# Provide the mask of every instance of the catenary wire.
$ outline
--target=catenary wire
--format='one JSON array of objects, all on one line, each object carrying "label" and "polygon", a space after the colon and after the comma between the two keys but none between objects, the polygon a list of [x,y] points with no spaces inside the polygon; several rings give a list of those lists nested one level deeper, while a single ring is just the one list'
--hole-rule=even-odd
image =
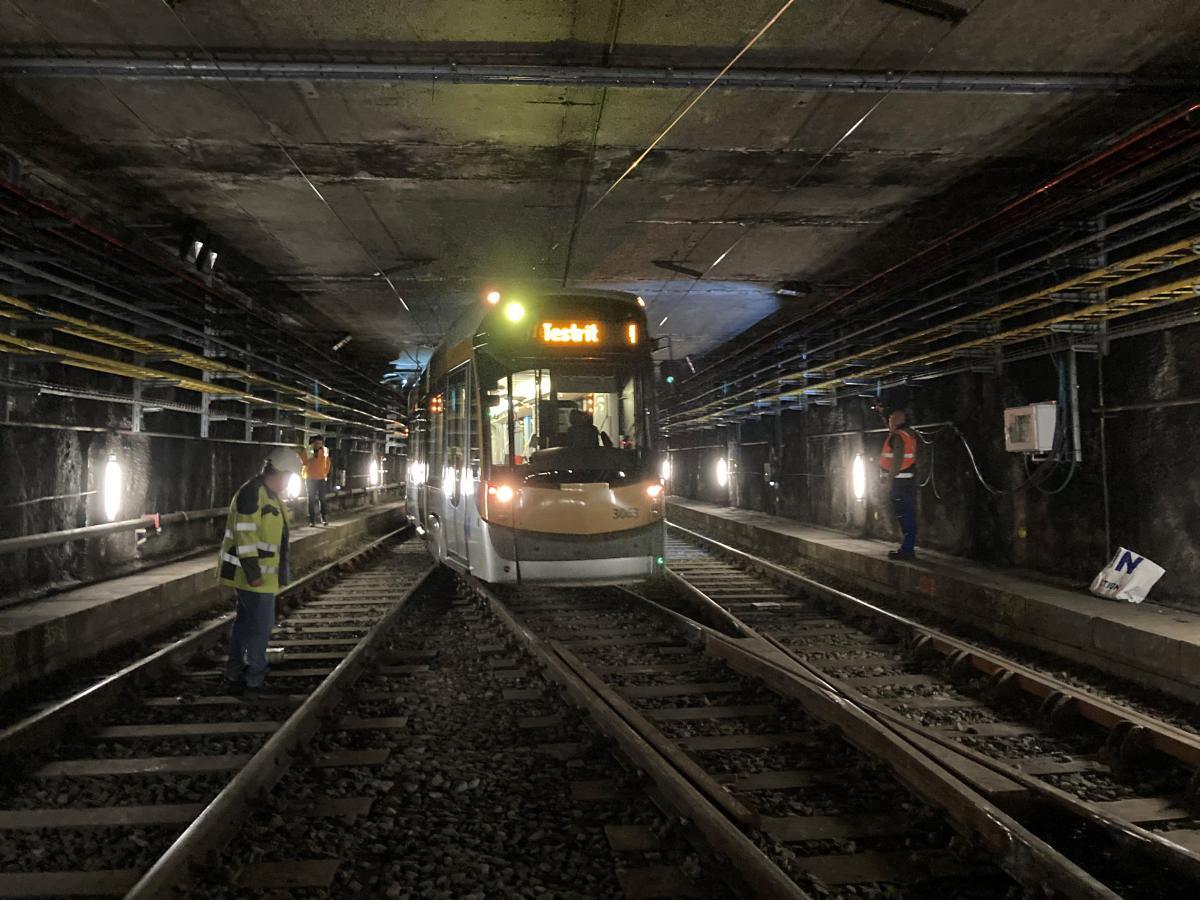
[{"label": "catenary wire", "polygon": [[[897,87],[923,64],[953,32],[957,23],[952,23],[926,50],[919,59],[899,78],[894,86],[880,96],[859,119],[854,122],[802,175],[794,184],[789,185],[788,196],[806,182],[817,169],[877,111],[879,107],[895,93]],[[699,283],[705,279],[739,246],[751,235],[758,226],[750,225],[696,277],[688,285],[675,302],[667,315],[674,313]],[[778,208],[785,198],[781,196],[766,210],[766,216]],[[655,299],[675,280],[671,276],[660,289]]]}]

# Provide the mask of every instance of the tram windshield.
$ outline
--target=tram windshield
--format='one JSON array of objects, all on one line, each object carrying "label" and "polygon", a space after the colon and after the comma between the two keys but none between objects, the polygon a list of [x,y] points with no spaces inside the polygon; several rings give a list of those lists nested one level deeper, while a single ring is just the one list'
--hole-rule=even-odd
[{"label": "tram windshield", "polygon": [[565,363],[508,372],[495,377],[481,377],[481,384],[488,393],[484,401],[491,466],[511,468],[529,483],[607,482],[614,485],[641,477],[648,448],[641,375],[618,371],[622,367],[600,368],[594,362],[584,365]]}]

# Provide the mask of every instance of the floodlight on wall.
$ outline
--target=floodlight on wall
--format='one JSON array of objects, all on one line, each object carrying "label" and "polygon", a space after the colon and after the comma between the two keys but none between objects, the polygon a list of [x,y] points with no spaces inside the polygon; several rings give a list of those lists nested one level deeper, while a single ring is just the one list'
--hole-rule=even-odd
[{"label": "floodlight on wall", "polygon": [[660,472],[663,481],[666,482],[670,480],[672,471],[672,466],[670,457],[668,456],[663,459]]},{"label": "floodlight on wall", "polygon": [[380,482],[381,471],[378,459],[372,458],[369,465],[368,478],[369,486],[374,487],[378,486]]},{"label": "floodlight on wall", "polygon": [[120,513],[123,488],[123,474],[122,467],[114,455],[110,455],[104,468],[102,490],[102,497],[105,516],[108,522],[116,521]]},{"label": "floodlight on wall", "polygon": [[716,462],[716,480],[719,487],[724,488],[728,485],[729,468],[727,459],[723,457]]},{"label": "floodlight on wall", "polygon": [[302,488],[302,483],[299,474],[292,473],[288,481],[286,490],[287,496],[291,499],[295,499],[300,496]]},{"label": "floodlight on wall", "polygon": [[853,495],[856,501],[862,502],[866,494],[866,474],[864,458],[861,453],[855,455],[852,465],[851,478]]}]

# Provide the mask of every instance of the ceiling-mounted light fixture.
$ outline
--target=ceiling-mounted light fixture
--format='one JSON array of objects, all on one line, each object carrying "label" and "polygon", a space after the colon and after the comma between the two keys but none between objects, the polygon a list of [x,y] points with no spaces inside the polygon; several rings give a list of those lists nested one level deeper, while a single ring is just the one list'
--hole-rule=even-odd
[{"label": "ceiling-mounted light fixture", "polygon": [[215,268],[219,253],[217,248],[210,243],[205,245],[202,250],[196,264],[198,270],[204,274],[211,274]]},{"label": "ceiling-mounted light fixture", "polygon": [[347,345],[354,338],[348,333],[331,346],[332,351],[335,352],[339,351]]},{"label": "ceiling-mounted light fixture", "polygon": [[811,283],[802,281],[791,280],[778,283],[775,291],[776,295],[782,297],[802,297],[809,296],[812,292],[812,287]]}]

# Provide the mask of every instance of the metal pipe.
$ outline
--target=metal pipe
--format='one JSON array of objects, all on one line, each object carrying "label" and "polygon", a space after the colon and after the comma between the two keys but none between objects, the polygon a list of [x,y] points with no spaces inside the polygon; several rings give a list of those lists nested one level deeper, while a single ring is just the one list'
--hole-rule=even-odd
[{"label": "metal pipe", "polygon": [[[0,555],[26,551],[42,547],[57,545],[83,539],[93,539],[150,527],[211,520],[228,514],[229,506],[204,510],[175,512],[161,515],[149,514],[136,518],[51,532],[0,539]],[[397,489],[403,485],[394,484],[339,491],[332,495],[332,499]],[[285,501],[292,510],[303,510],[307,501],[303,499]]]},{"label": "metal pipe", "polygon": [[1152,410],[1196,405],[1200,404],[1200,398],[1184,398],[1173,400],[1157,401],[1139,404],[1130,404],[1115,406],[1105,406],[1101,397],[1101,405],[1092,409],[1092,412],[1105,416],[1119,412]]},{"label": "metal pipe", "polygon": [[[258,82],[400,82],[545,86],[597,86],[683,89],[707,85],[719,73],[713,68],[676,68],[668,66],[528,65],[435,63],[372,63],[309,61],[266,61],[247,59],[202,60],[182,58],[117,58],[82,55],[74,57],[7,57],[0,60],[0,78],[105,78],[129,80],[184,80]],[[1115,73],[1036,72],[1032,73],[919,71],[907,73],[863,70],[831,70],[788,68],[733,69],[722,76],[721,88],[826,92],[969,92],[977,94],[1103,94],[1132,93],[1192,95],[1200,86],[1195,79],[1161,78],[1150,79]]]},{"label": "metal pipe", "polygon": [[[852,436],[888,432],[890,429],[886,427],[871,429],[860,429],[835,432],[806,435],[806,439],[820,439],[837,437]],[[949,426],[955,424],[950,421],[939,421],[935,422],[918,424],[907,426],[916,429]]]},{"label": "metal pipe", "polygon": [[[1108,466],[1106,428],[1106,417],[1102,414],[1099,418],[1099,430],[1101,462],[1101,477],[1105,548],[1105,559],[1112,558],[1111,532],[1110,501],[1108,479]],[[1105,402],[1103,367],[1103,354],[1098,352],[1096,356],[1097,366],[1097,376],[1099,408],[1103,410]]]},{"label": "metal pipe", "polygon": [[1081,431],[1079,405],[1079,387],[1077,363],[1077,350],[1072,347],[1068,355],[1068,385],[1070,399],[1072,423],[1072,454],[1075,462],[1082,461]]}]

